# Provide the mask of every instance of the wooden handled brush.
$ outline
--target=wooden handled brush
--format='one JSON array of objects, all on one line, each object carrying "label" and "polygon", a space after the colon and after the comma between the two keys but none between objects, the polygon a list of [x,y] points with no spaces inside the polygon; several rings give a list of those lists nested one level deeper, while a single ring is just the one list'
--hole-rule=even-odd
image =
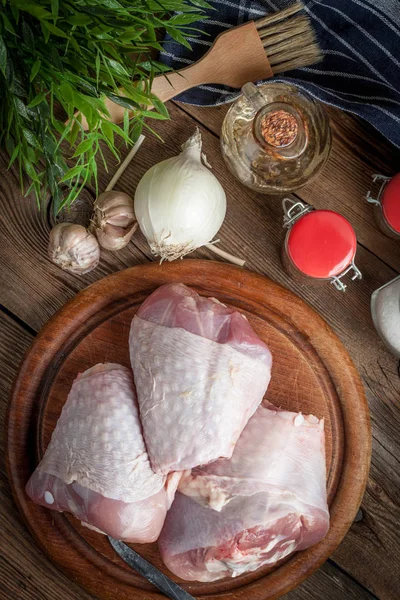
[{"label": "wooden handled brush", "polygon": [[[255,21],[227,30],[219,35],[210,49],[202,58],[189,67],[154,78],[152,92],[164,102],[168,101],[183,92],[199,85],[210,84],[221,84],[240,89],[246,82],[253,82],[273,77],[276,74],[318,62],[321,58],[321,52],[308,16],[295,14],[304,8],[302,2],[296,2],[283,10]],[[122,123],[125,109],[106,98],[106,105],[114,123]]]}]

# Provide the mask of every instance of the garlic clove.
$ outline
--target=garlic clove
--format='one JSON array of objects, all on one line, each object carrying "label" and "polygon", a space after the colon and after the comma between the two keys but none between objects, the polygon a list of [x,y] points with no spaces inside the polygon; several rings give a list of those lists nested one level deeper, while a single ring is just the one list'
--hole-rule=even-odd
[{"label": "garlic clove", "polygon": [[99,243],[102,248],[115,251],[119,250],[125,247],[129,242],[137,228],[137,222],[135,222],[133,226],[128,232],[127,234],[124,228],[114,226],[107,224],[101,229],[96,229],[96,235]]},{"label": "garlic clove", "polygon": [[94,206],[95,210],[92,219],[92,223],[90,229],[96,235],[100,245],[104,248],[110,250],[120,250],[128,244],[133,234],[137,228],[137,223],[134,211],[134,203],[133,198],[124,192],[114,191],[108,191],[100,194],[96,201]]},{"label": "garlic clove", "polygon": [[98,265],[100,257],[100,250],[98,242],[94,235],[87,231],[83,226],[71,223],[60,223],[51,230],[48,249],[48,253],[51,260],[63,269],[78,274],[86,274]]}]

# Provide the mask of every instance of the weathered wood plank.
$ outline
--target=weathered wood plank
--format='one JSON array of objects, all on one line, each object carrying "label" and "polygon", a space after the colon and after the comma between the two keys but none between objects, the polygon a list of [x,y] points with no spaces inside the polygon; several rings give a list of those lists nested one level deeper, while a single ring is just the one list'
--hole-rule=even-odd
[{"label": "weathered wood plank", "polygon": [[[91,596],[61,574],[47,559],[37,547],[22,522],[21,517],[13,501],[5,469],[4,450],[4,439],[1,435],[0,443],[0,598],[7,600],[78,600],[90,600]],[[9,392],[19,364],[25,352],[32,340],[33,336],[0,311],[0,430],[4,431],[5,416]]]},{"label": "weathered wood plank", "polygon": [[[348,218],[355,228],[359,242],[397,271],[399,269],[400,259],[400,244],[395,240],[387,238],[378,230],[374,219],[372,207],[366,203],[365,196],[371,185],[371,174],[376,173],[392,175],[400,170],[400,151],[395,149],[377,132],[368,124],[333,107],[326,107],[330,120],[333,136],[332,152],[325,168],[314,181],[296,192],[296,196],[303,199],[317,208],[325,208],[338,211]],[[219,135],[224,117],[229,107],[226,105],[214,108],[202,108],[179,104],[181,108],[196,119],[215,134]],[[266,202],[274,201],[267,197]],[[238,188],[243,187],[238,183]]]},{"label": "weathered wood plank", "polygon": [[284,596],[281,600],[297,600],[297,595],[301,589],[302,594],[301,599],[308,600],[372,600],[376,597],[365,589],[359,586],[359,584],[337,568],[331,561],[328,561],[298,589]]},{"label": "weathered wood plank", "polygon": [[[353,526],[334,558],[344,569],[384,600],[395,598],[400,585],[400,540],[396,539],[391,522],[400,519],[396,489],[400,488],[400,445],[397,433],[400,415],[398,405],[400,386],[395,359],[388,354],[374,331],[369,310],[370,295],[375,288],[394,277],[395,271],[361,245],[356,260],[364,275],[364,279],[351,285],[344,296],[328,285],[318,288],[308,289],[291,280],[282,272],[279,254],[284,235],[281,226],[282,213],[279,200],[253,193],[237,183],[228,172],[220,155],[218,139],[203,127],[204,148],[216,174],[226,189],[228,200],[228,214],[220,233],[221,247],[246,258],[248,268],[266,274],[296,292],[321,313],[344,341],[359,369],[370,392],[369,396],[373,422],[374,452],[370,483],[363,505],[365,520]],[[36,213],[36,207],[27,200],[21,201],[16,184],[6,174],[0,180],[1,191],[0,260],[5,266],[0,276],[0,301],[37,331],[52,313],[79,289],[109,273],[147,260],[151,255],[142,235],[137,235],[129,246],[118,254],[104,253],[98,269],[82,278],[61,272],[45,258],[49,224]],[[194,128],[195,122],[177,106],[170,105],[172,123],[157,123],[156,127],[163,137],[164,145],[149,135],[131,167],[121,179],[119,187],[125,191],[133,191],[141,175],[154,163],[175,154]],[[193,255],[213,257],[208,250],[200,250]],[[104,186],[110,177],[102,172],[101,176]],[[334,208],[343,212],[339,199]],[[304,188],[304,199],[311,201]]]}]

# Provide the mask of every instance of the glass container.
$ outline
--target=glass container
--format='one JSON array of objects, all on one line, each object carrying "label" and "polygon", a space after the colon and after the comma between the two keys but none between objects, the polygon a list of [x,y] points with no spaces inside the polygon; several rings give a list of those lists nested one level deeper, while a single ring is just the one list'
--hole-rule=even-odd
[{"label": "glass container", "polygon": [[329,155],[331,144],[331,133],[327,116],[321,104],[310,96],[294,86],[280,83],[268,83],[257,87],[248,82],[242,89],[243,94],[229,109],[222,126],[221,145],[223,156],[231,172],[245,185],[260,192],[272,194],[282,194],[301,188],[313,179],[324,165]]},{"label": "glass container", "polygon": [[354,263],[357,244],[356,236],[353,228],[349,222],[340,214],[330,210],[316,210],[312,207],[301,202],[295,202],[286,197],[283,201],[284,218],[283,225],[287,230],[282,252],[282,261],[286,271],[294,278],[302,283],[309,284],[315,284],[329,282],[341,291],[345,291],[347,287],[343,280],[347,275],[353,280],[362,278],[361,273]]},{"label": "glass container", "polygon": [[379,228],[384,234],[391,238],[400,239],[400,172],[392,178],[374,173],[372,182],[380,184],[376,198],[372,196],[372,192],[368,191],[366,198],[368,202],[374,205],[374,215]]},{"label": "glass container", "polygon": [[371,299],[371,312],[375,327],[379,335],[389,349],[395,356],[400,357],[400,275],[393,280],[373,292]]}]

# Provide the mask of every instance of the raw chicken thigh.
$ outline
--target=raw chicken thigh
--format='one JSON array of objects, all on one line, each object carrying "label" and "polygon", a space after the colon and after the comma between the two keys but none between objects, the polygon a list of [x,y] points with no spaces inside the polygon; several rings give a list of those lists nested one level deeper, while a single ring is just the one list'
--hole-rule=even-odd
[{"label": "raw chicken thigh", "polygon": [[26,486],[27,493],[34,502],[55,510],[71,512],[86,525],[117,538],[133,542],[151,542],[157,539],[180,478],[180,474],[173,474],[167,479],[154,473],[151,469],[142,435],[136,396],[131,373],[127,368],[114,364],[99,364],[78,376],[73,385],[44,456]]},{"label": "raw chicken thigh", "polygon": [[323,420],[319,421],[316,417],[259,407],[243,431],[231,459],[221,459],[204,467],[198,467],[182,478],[176,498],[169,512],[159,540],[160,549],[164,562],[173,573],[186,580],[211,581],[252,571],[265,564],[273,564],[295,550],[302,550],[320,541],[328,533],[329,517],[326,494],[326,474]]},{"label": "raw chicken thigh", "polygon": [[137,391],[144,436],[152,467],[157,473],[166,474],[172,471],[181,471],[223,457],[230,457],[243,428],[262,400],[270,379],[272,358],[268,348],[257,336],[244,316],[214,299],[202,297],[183,284],[168,284],[159,288],[143,303],[132,323],[130,337],[131,360]]}]

